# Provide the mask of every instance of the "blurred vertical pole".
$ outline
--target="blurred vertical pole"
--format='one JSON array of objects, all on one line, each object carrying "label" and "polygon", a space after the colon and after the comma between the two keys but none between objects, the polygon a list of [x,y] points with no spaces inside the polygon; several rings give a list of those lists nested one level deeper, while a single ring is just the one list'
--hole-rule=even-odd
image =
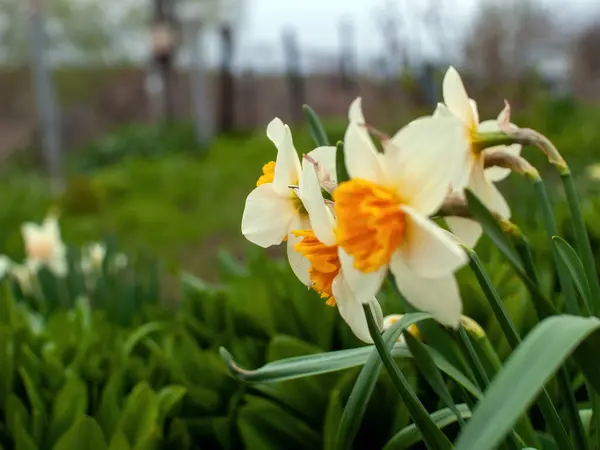
[{"label": "blurred vertical pole", "polygon": [[290,95],[290,104],[292,117],[294,122],[300,122],[303,117],[302,107],[306,102],[306,95],[304,82],[301,70],[300,52],[297,40],[296,32],[292,29],[287,29],[283,35],[283,42],[287,72],[288,83]]},{"label": "blurred vertical pole", "polygon": [[219,103],[219,133],[229,133],[234,131],[235,121],[235,84],[233,76],[233,64],[234,52],[233,31],[230,23],[224,23],[221,27],[220,31],[221,49],[221,56],[219,80],[219,90],[220,94]]},{"label": "blurred vertical pole", "polygon": [[341,84],[342,88],[348,92],[353,93],[357,86],[356,76],[357,72],[357,64],[354,28],[352,22],[348,21],[341,21],[339,26],[340,46],[340,67],[339,65]]},{"label": "blurred vertical pole", "polygon": [[187,33],[187,39],[190,51],[190,84],[192,95],[194,114],[194,128],[197,143],[203,147],[207,147],[212,139],[212,123],[209,112],[210,99],[206,87],[206,78],[204,54],[203,25],[201,20],[190,21],[186,27]]},{"label": "blurred vertical pole", "polygon": [[62,189],[61,147],[58,116],[52,83],[51,74],[46,53],[47,47],[47,39],[45,31],[45,14],[43,0],[29,0],[28,7],[28,24],[31,55],[31,63],[35,88],[36,106],[38,121],[41,131],[41,141],[45,164],[54,189],[58,190]]},{"label": "blurred vertical pole", "polygon": [[174,59],[175,41],[174,24],[174,10],[173,5],[175,0],[154,0],[154,21],[152,33],[153,45],[153,55],[155,68],[161,79],[161,112],[164,118],[168,121],[172,120],[175,114],[173,85],[174,81],[173,65]]}]

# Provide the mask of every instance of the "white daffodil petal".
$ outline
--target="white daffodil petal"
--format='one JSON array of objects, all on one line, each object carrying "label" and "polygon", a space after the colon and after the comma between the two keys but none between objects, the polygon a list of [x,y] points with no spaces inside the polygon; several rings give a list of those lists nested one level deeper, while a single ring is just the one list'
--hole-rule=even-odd
[{"label": "white daffodil petal", "polygon": [[308,287],[312,285],[309,274],[310,262],[303,256],[294,249],[294,245],[302,240],[302,238],[292,235],[291,232],[295,230],[299,230],[310,229],[310,223],[307,217],[303,217],[296,215],[291,221],[288,232],[287,249],[287,254],[289,263],[294,273],[302,283]]},{"label": "white daffodil petal", "polygon": [[276,191],[281,195],[285,195],[289,190],[289,186],[297,184],[300,176],[301,169],[300,162],[292,139],[291,130],[285,124],[283,137],[278,147],[278,152],[275,167],[273,185]]},{"label": "white daffodil petal", "polygon": [[448,233],[429,219],[421,215],[411,208],[404,206],[402,208],[406,218],[406,232],[405,241],[398,252],[412,271],[426,278],[436,278],[453,272],[467,263],[467,257],[464,251],[457,242],[450,237]]},{"label": "white daffodil petal", "polygon": [[387,272],[387,266],[383,266],[375,272],[367,273],[363,273],[354,267],[354,259],[342,249],[338,247],[338,253],[341,265],[341,269],[344,274],[344,279],[354,293],[359,302],[366,303],[376,296],[380,289],[384,278]]},{"label": "white daffodil petal", "polygon": [[372,141],[365,124],[364,118],[361,107],[361,99],[357,98],[351,105],[349,115],[350,122],[346,130],[344,140],[344,148],[345,162],[349,175],[353,178],[361,178],[377,182],[381,182],[384,176],[384,174],[381,163],[381,157]]},{"label": "white daffodil petal", "polygon": [[432,117],[436,118],[443,117],[450,118],[455,117],[445,104],[441,103],[438,103]]},{"label": "white daffodil petal", "polygon": [[335,231],[334,233],[335,223],[332,213],[329,208],[325,204],[320,185],[314,165],[309,160],[304,160],[300,184],[299,195],[308,214],[312,228],[318,240],[327,245],[333,246],[336,242]]},{"label": "white daffodil petal", "polygon": [[274,145],[278,148],[283,139],[285,132],[285,126],[283,122],[277,117],[268,124],[266,132],[268,138],[272,141]]},{"label": "white daffodil petal", "polygon": [[[355,335],[362,341],[368,343],[372,343],[373,341],[370,335],[364,309],[363,304],[357,300],[352,291],[344,279],[341,273],[333,280],[332,287],[332,291],[335,298],[339,313],[343,319],[349,326]],[[383,316],[381,308],[376,299],[372,298],[368,303],[375,318],[379,331],[383,326]]]},{"label": "white daffodil petal", "polygon": [[448,108],[465,126],[470,128],[476,124],[472,106],[460,76],[454,67],[451,66],[447,71],[443,80],[443,94],[444,102]]},{"label": "white daffodil petal", "polygon": [[474,124],[478,124],[479,122],[479,114],[477,104],[474,99],[469,98],[469,101],[471,108],[473,116],[473,122]]},{"label": "white daffodil petal", "polygon": [[482,230],[481,226],[478,222],[471,219],[451,216],[452,217],[446,217],[445,220],[452,233],[463,243],[470,248],[474,248],[482,234]]},{"label": "white daffodil petal", "polygon": [[402,197],[402,200],[424,215],[430,215],[438,209],[450,191],[452,181],[457,178],[457,172],[466,166],[469,150],[468,138],[461,123],[454,118],[441,117],[437,118],[427,117],[413,121],[394,135],[386,147],[385,158],[386,169],[394,176],[393,181]]},{"label": "white daffodil petal", "polygon": [[280,244],[288,233],[290,222],[298,213],[291,198],[287,197],[281,197],[274,189],[272,183],[268,183],[257,187],[248,195],[243,213],[241,230],[243,235],[251,242],[265,248],[274,245]]},{"label": "white daffodil petal", "polygon": [[471,177],[469,183],[469,188],[484,204],[488,209],[499,214],[502,218],[509,219],[511,214],[510,207],[500,192],[491,182],[486,179],[485,173],[483,167],[483,161],[479,161],[479,163],[475,165],[471,173]]},{"label": "white daffodil petal", "polygon": [[44,221],[42,227],[43,231],[48,235],[53,242],[61,242],[60,232],[60,228],[58,223],[58,219],[54,216],[48,216]]},{"label": "white daffodil petal", "polygon": [[392,260],[390,266],[391,271],[395,278],[399,290],[411,305],[422,311],[431,313],[437,321],[444,325],[458,328],[462,311],[462,303],[457,283],[453,273],[441,277],[431,278],[421,277],[407,266],[399,255],[395,255]]},{"label": "white daffodil petal", "polygon": [[337,184],[336,163],[336,147],[330,146],[322,146],[315,149],[308,153],[308,156],[317,162],[319,167],[319,171],[318,176],[320,181],[327,181]]}]

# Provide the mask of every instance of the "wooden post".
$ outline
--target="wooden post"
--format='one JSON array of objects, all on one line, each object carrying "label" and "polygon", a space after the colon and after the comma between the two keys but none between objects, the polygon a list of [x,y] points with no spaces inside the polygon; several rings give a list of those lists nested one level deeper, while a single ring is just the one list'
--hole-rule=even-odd
[{"label": "wooden post", "polygon": [[301,122],[303,117],[302,107],[306,102],[306,95],[305,84],[301,70],[300,52],[297,40],[296,32],[292,29],[289,29],[284,32],[283,39],[283,43],[287,70],[287,74],[290,97],[291,116],[294,122]]},{"label": "wooden post", "polygon": [[234,54],[233,31],[231,25],[223,24],[220,31],[221,43],[221,58],[219,80],[220,97],[219,102],[219,133],[229,133],[235,130],[235,84],[233,76],[233,62]]},{"label": "wooden post", "polygon": [[341,21],[339,26],[340,46],[340,63],[339,61],[340,79],[341,85],[343,89],[349,92],[354,92],[357,87],[357,82],[356,78],[357,70],[356,66],[357,64],[354,28],[352,22],[346,21]]},{"label": "wooden post", "polygon": [[153,59],[156,70],[161,80],[160,86],[161,90],[161,103],[162,114],[166,120],[172,120],[175,114],[174,95],[174,77],[173,64],[175,56],[175,42],[176,38],[175,33],[174,0],[154,0],[154,22],[152,32],[153,54]]},{"label": "wooden post", "polygon": [[54,189],[58,190],[62,189],[63,182],[62,178],[60,133],[58,115],[53,89],[51,72],[46,53],[48,40],[45,31],[45,16],[43,0],[29,0],[28,24],[31,53],[31,62],[35,92],[38,123],[41,129],[41,142],[46,168],[51,179]]}]

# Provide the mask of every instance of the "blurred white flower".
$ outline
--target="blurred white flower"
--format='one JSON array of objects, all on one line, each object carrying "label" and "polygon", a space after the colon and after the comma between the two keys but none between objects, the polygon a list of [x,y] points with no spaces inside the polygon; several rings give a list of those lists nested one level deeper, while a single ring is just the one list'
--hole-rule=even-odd
[{"label": "blurred white flower", "polygon": [[361,301],[371,299],[378,291],[389,269],[394,276],[399,290],[414,307],[430,313],[442,324],[458,327],[462,306],[454,272],[467,262],[466,254],[458,243],[427,217],[439,209],[449,191],[452,180],[461,162],[461,156],[469,145],[462,123],[453,117],[428,117],[415,120],[395,134],[389,141],[383,142],[384,152],[379,152],[368,134],[359,98],[351,105],[349,115],[350,123],[345,134],[344,145],[345,161],[351,180],[340,184],[333,193],[337,223],[337,240],[344,277],[351,289]]},{"label": "blurred white flower", "polygon": [[[386,331],[394,324],[404,317],[404,314],[392,314],[384,317],[383,322],[383,330]],[[421,337],[420,331],[417,324],[413,324],[408,327],[409,333],[417,339],[422,340],[422,335]],[[399,342],[406,342],[402,333],[397,340]]]},{"label": "blurred white flower", "polygon": [[369,304],[380,329],[383,318],[381,308],[377,300],[373,297],[359,301],[345,281],[338,253],[335,232],[335,219],[330,208],[325,203],[315,166],[311,161],[305,158],[303,162],[303,167],[300,184],[299,195],[308,213],[312,229],[295,230],[291,233],[302,240],[295,244],[295,250],[305,257],[310,262],[309,276],[312,288],[324,298],[329,306],[337,306],[339,313],[359,339],[368,343],[373,343],[368,327],[363,307],[363,303]]},{"label": "blurred white flower", "polygon": [[589,178],[596,181],[600,181],[600,163],[596,163],[587,167],[586,171]]},{"label": "blurred white flower", "polygon": [[[465,134],[468,139],[468,151],[464,153],[464,159],[452,183],[453,189],[459,192],[466,188],[470,189],[490,210],[496,212],[503,218],[508,219],[511,213],[508,204],[494,183],[502,180],[510,174],[510,169],[496,167],[484,168],[484,155],[500,151],[517,157],[521,151],[521,145],[495,146],[479,152],[473,144],[476,134],[482,132],[495,132],[500,131],[499,121],[503,118],[479,122],[479,115],[476,102],[469,98],[459,74],[454,68],[450,67],[446,73],[443,82],[443,90],[444,104],[439,104],[433,117],[444,117],[453,116],[459,119],[463,125]],[[482,233],[481,226],[475,221],[460,217],[447,217],[446,221],[449,227],[456,236],[469,247],[474,247]]]},{"label": "blurred white flower", "polygon": [[[310,227],[308,216],[296,192],[301,174],[301,167],[298,155],[294,146],[290,129],[280,119],[276,118],[267,126],[267,135],[278,150],[276,162],[271,161],[263,167],[263,175],[257,180],[257,187],[247,196],[241,227],[242,234],[251,242],[264,248],[280,244],[287,239],[287,253],[290,264],[294,272],[305,285],[311,284],[308,272],[310,263],[293,249],[299,239],[291,234],[291,230],[306,229]],[[320,147],[307,154],[318,163],[323,181],[331,182],[335,174],[335,147]]]},{"label": "blurred white flower", "polygon": [[10,273],[10,271],[14,264],[8,257],[4,255],[0,255],[0,279],[3,279],[6,275]]},{"label": "blurred white flower", "polygon": [[105,256],[106,256],[106,248],[103,243],[97,242],[99,243],[93,243],[85,247],[82,251],[81,264],[81,268],[84,273],[88,274],[94,272],[98,273],[101,271]]},{"label": "blurred white flower", "polygon": [[24,241],[27,258],[25,264],[36,272],[41,266],[45,266],[57,276],[65,276],[67,272],[66,248],[61,239],[59,225],[56,217],[49,214],[41,225],[34,223],[26,223],[22,225],[21,230]]},{"label": "blurred white flower", "polygon": [[23,294],[28,295],[35,293],[37,282],[37,276],[34,270],[31,266],[25,265],[13,264],[10,269],[10,274],[17,282]]}]

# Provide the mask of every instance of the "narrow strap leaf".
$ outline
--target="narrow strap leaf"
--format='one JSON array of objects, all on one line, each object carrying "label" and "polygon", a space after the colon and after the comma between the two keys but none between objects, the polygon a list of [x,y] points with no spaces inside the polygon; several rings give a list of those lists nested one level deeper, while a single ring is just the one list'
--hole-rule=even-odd
[{"label": "narrow strap leaf", "polygon": [[329,146],[330,144],[327,135],[320,119],[316,112],[308,105],[303,105],[303,110],[308,123],[309,129],[310,134],[314,141],[317,146]]}]

